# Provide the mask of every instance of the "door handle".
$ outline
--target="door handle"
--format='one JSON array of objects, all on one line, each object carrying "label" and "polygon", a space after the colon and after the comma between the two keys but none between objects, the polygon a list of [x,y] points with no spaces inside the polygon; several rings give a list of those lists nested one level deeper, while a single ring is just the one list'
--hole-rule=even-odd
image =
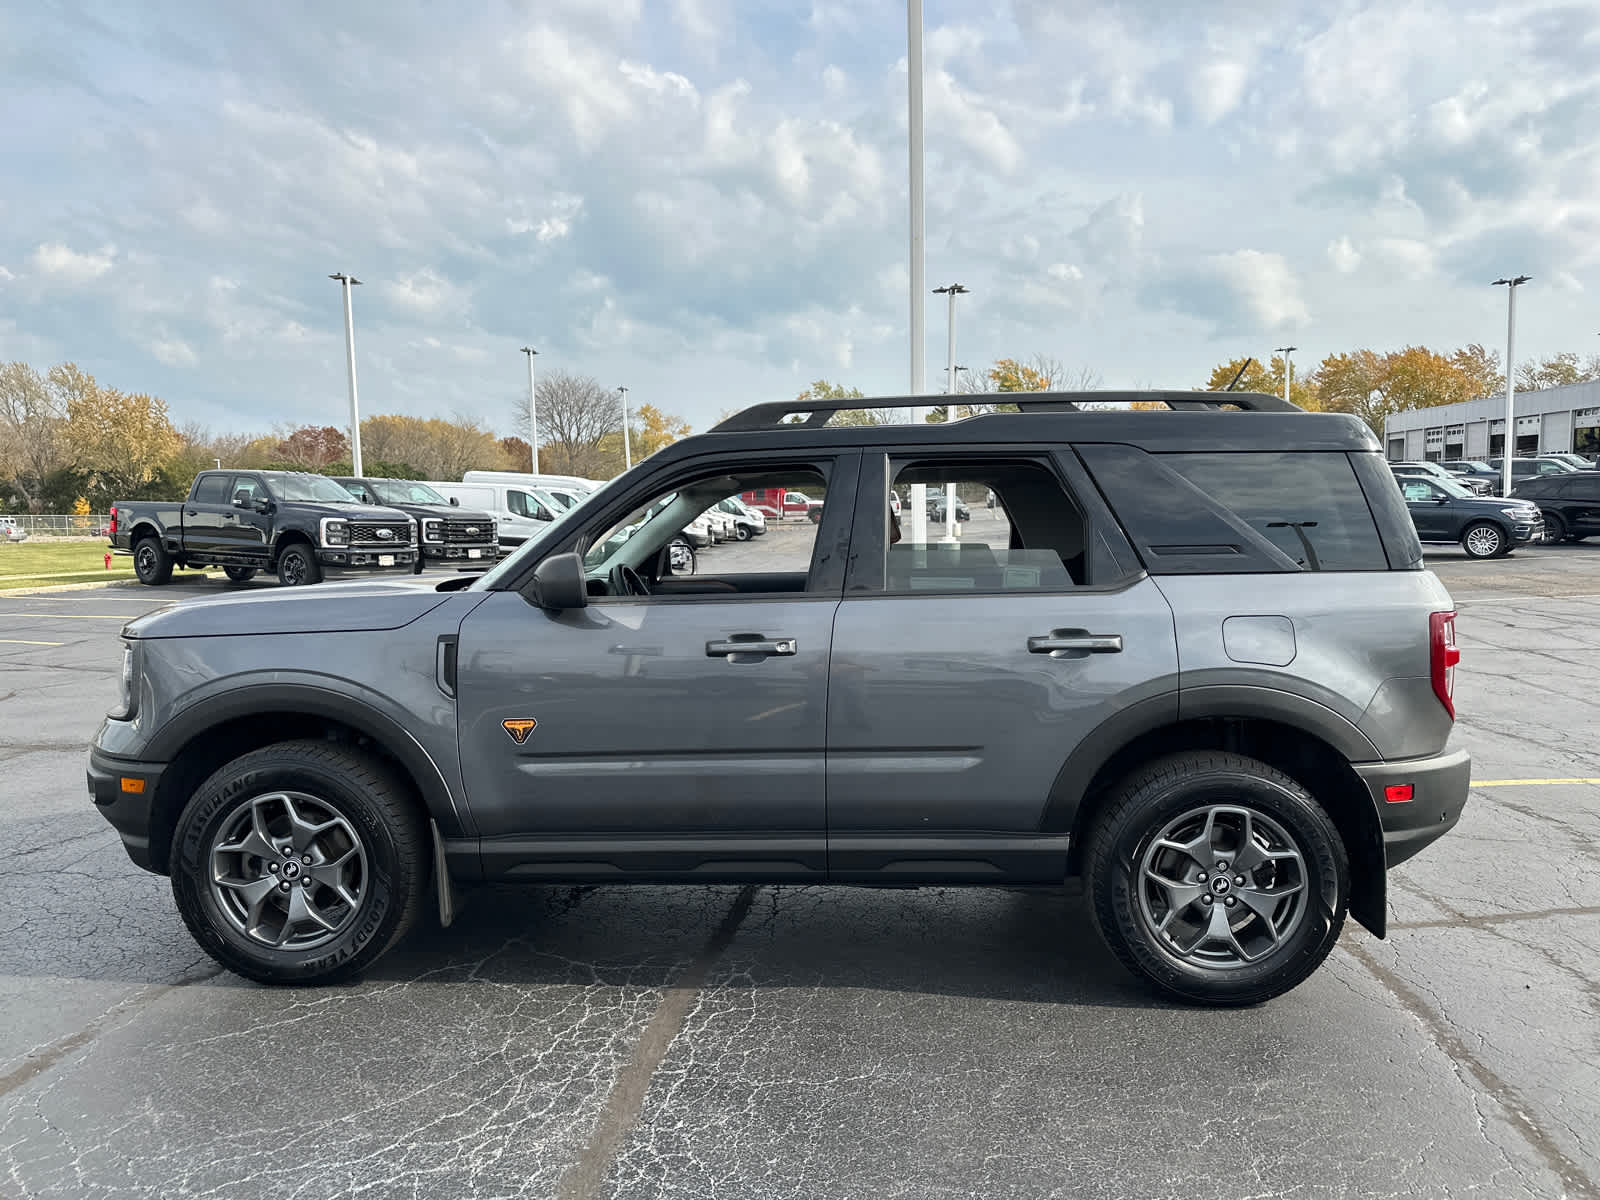
[{"label": "door handle", "polygon": [[186,510],[186,514],[189,516],[199,516],[197,510]]},{"label": "door handle", "polygon": [[774,656],[794,656],[797,652],[798,644],[795,638],[768,638],[758,634],[734,634],[727,640],[706,642],[706,653],[708,657],[724,657],[730,662],[750,662]]},{"label": "door handle", "polygon": [[1030,653],[1048,654],[1055,659],[1083,653],[1120,653],[1123,648],[1123,636],[1116,634],[1091,634],[1084,630],[1063,629],[1052,631],[1051,635],[1028,637],[1027,648]]}]

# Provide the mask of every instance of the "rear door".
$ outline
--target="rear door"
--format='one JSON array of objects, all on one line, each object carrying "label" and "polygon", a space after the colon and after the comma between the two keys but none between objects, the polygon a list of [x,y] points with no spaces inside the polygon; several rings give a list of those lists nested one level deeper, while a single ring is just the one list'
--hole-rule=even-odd
[{"label": "rear door", "polygon": [[[1177,660],[1172,611],[1154,583],[1110,548],[1122,538],[1077,461],[1021,446],[970,453],[954,447],[864,456],[845,597],[835,621],[828,718],[829,878],[847,881],[914,882],[977,880],[1060,881],[1066,868],[1065,816],[1050,804],[1066,760],[1099,726],[1132,706],[1150,703],[1177,712]],[[932,527],[926,544],[911,543],[910,523],[893,516],[888,488],[918,484],[940,489],[953,482],[974,514],[953,543]],[[998,498],[994,510],[980,503],[991,489]]]},{"label": "rear door", "polygon": [[1458,535],[1461,519],[1448,493],[1426,480],[1414,477],[1406,477],[1398,480],[1403,495],[1420,539],[1424,541],[1439,542],[1454,541]]},{"label": "rear door", "polygon": [[200,555],[225,552],[231,540],[234,512],[229,501],[231,493],[233,476],[225,473],[213,473],[200,476],[183,508],[183,544],[186,551]]},{"label": "rear door", "polygon": [[[1557,503],[1570,533],[1577,536],[1591,536],[1600,533],[1600,475],[1586,472],[1572,474],[1553,481],[1553,486],[1559,496]],[[1541,501],[1542,506],[1548,502]]]}]

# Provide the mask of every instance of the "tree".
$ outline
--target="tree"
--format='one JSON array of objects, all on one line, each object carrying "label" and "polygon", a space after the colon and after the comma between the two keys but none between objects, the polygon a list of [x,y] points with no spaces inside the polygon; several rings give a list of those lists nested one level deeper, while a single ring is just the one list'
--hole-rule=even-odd
[{"label": "tree", "polygon": [[293,430],[282,438],[274,451],[278,460],[293,469],[315,472],[321,471],[330,462],[350,459],[352,452],[348,438],[342,430],[331,426],[316,427],[307,425]]},{"label": "tree", "polygon": [[94,378],[68,362],[52,368],[48,378],[57,395],[64,398],[65,438],[74,465],[88,474],[87,496],[101,509],[119,497],[142,498],[154,487],[157,494],[164,494],[171,488],[163,470],[181,449],[182,439],[169,420],[165,402],[144,393],[128,393],[98,385]]},{"label": "tree", "polygon": [[1600,379],[1600,356],[1592,355],[1581,363],[1575,352],[1564,352],[1549,357],[1540,362],[1529,360],[1518,365],[1516,372],[1516,388],[1521,392],[1573,384]]},{"label": "tree", "polygon": [[631,448],[637,459],[641,459],[688,435],[691,430],[689,424],[677,416],[664,413],[651,404],[644,404],[633,414],[630,429]]},{"label": "tree", "polygon": [[[865,394],[858,388],[833,383],[825,379],[818,379],[795,397],[796,404],[803,404],[830,400],[849,401],[865,399]],[[834,414],[827,423],[832,426],[863,426],[889,423],[891,419],[890,409],[844,408]],[[790,419],[791,423],[804,423],[806,416],[798,415]]]},{"label": "tree", "polygon": [[532,461],[531,445],[528,441],[518,436],[500,437],[498,444],[502,457],[502,465],[506,470],[520,471],[528,469]]},{"label": "tree", "polygon": [[442,480],[459,480],[468,469],[496,469],[503,465],[503,453],[495,435],[472,419],[459,416],[452,420],[395,415],[378,415],[362,421],[363,458],[395,464],[407,464],[427,478]]},{"label": "tree", "polygon": [[[1287,363],[1285,357],[1274,355],[1267,363],[1251,358],[1237,358],[1214,367],[1203,390],[1216,391],[1227,389],[1242,367],[1246,369],[1232,390],[1283,396]],[[1316,411],[1322,407],[1317,371],[1297,372],[1291,382],[1290,401],[1304,409]]]},{"label": "tree", "polygon": [[68,466],[64,432],[64,415],[47,378],[24,362],[9,362],[0,368],[0,478],[7,479],[27,511],[44,512],[44,489],[47,478]]},{"label": "tree", "polygon": [[[617,394],[593,378],[564,371],[545,372],[537,383],[537,404],[542,432],[541,469],[554,473],[593,478],[613,475],[621,465],[622,404]],[[615,435],[616,447],[614,453],[601,446],[608,435]]]},{"label": "tree", "polygon": [[1482,344],[1473,343],[1454,352],[1450,357],[1451,365],[1472,379],[1477,398],[1505,392],[1505,383],[1498,352],[1486,349]]},{"label": "tree", "polygon": [[1477,398],[1482,380],[1479,374],[1462,369],[1451,359],[1422,347],[1413,346],[1383,354],[1367,349],[1327,356],[1316,370],[1322,406],[1328,411],[1354,413],[1381,435],[1385,417],[1394,412],[1449,404]]}]

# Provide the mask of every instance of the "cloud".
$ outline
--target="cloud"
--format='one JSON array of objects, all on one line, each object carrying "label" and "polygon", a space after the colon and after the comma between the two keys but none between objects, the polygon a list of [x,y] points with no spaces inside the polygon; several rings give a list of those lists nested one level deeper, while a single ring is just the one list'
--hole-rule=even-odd
[{"label": "cloud", "polygon": [[150,351],[156,359],[166,365],[174,367],[194,367],[200,360],[193,348],[186,342],[180,339],[173,338],[156,341],[149,346]]},{"label": "cloud", "polygon": [[1207,63],[1196,69],[1189,79],[1189,92],[1191,103],[1202,121],[1207,125],[1214,124],[1237,108],[1243,96],[1249,68],[1245,63],[1232,60],[1219,60]]},{"label": "cloud", "polygon": [[115,263],[116,249],[108,245],[97,252],[77,252],[62,243],[41,243],[29,260],[38,275],[70,285],[81,285],[99,278],[111,270]]},{"label": "cloud", "polygon": [[1169,271],[1149,282],[1146,292],[1150,300],[1209,323],[1218,333],[1265,333],[1304,326],[1310,319],[1310,311],[1302,296],[1300,283],[1283,255],[1251,249],[1242,249],[1223,254],[1207,255]]},{"label": "cloud", "polygon": [[1362,258],[1361,254],[1348,236],[1342,236],[1328,244],[1326,251],[1330,264],[1341,274],[1348,274],[1358,269]]},{"label": "cloud", "polygon": [[465,309],[467,301],[466,292],[430,268],[423,268],[408,276],[389,281],[382,285],[383,294],[393,305],[422,316],[435,316],[448,313],[460,313]]}]

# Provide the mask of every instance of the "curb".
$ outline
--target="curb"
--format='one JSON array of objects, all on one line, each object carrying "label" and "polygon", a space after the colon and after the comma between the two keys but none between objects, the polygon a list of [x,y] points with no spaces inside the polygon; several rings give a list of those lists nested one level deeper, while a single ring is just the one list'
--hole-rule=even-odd
[{"label": "curb", "polygon": [[[138,585],[137,578],[119,578],[119,579],[79,583],[68,583],[27,587],[12,589],[0,589],[0,601],[7,597],[67,591],[94,590],[124,585]],[[190,572],[182,575],[174,574],[171,582],[198,582],[214,578],[211,573]]]}]

